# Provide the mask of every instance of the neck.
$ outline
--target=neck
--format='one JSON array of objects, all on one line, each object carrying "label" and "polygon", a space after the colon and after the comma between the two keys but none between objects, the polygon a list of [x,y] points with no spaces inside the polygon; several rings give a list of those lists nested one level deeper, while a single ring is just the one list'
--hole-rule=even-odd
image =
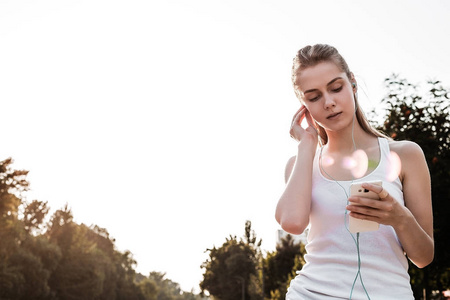
[{"label": "neck", "polygon": [[354,120],[354,125],[340,131],[327,131],[328,139],[327,148],[327,152],[332,153],[350,154],[359,149],[364,149],[370,144],[370,140],[374,138],[373,136],[369,134],[364,131],[356,120]]}]

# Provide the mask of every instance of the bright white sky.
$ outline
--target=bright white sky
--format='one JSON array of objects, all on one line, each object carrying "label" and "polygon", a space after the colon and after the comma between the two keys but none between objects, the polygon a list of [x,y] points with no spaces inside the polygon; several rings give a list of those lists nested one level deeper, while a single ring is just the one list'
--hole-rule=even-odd
[{"label": "bright white sky", "polygon": [[203,252],[214,245],[220,246],[230,234],[243,236],[245,220],[251,220],[264,250],[274,250],[277,224],[274,218],[274,208],[284,186],[283,175],[286,160],[296,152],[288,132],[292,115],[300,106],[291,88],[290,73],[292,59],[298,49],[308,44],[327,43],[336,46],[344,56],[369,98],[360,93],[366,111],[377,105],[384,92],[382,84],[384,78],[395,71],[415,83],[437,78],[450,86],[449,57],[450,1],[365,1],[171,0],[151,1],[71,0],[37,1],[0,0],[0,90],[2,133],[0,159],[13,158],[15,168],[30,170],[31,191],[28,198],[48,201],[53,211],[69,203],[77,222],[98,225],[107,229],[116,240],[119,250],[130,249],[138,263],[137,270],[146,275],[151,271],[167,272],[167,277],[179,283],[184,290],[196,289],[202,277],[201,264],[208,256]]}]

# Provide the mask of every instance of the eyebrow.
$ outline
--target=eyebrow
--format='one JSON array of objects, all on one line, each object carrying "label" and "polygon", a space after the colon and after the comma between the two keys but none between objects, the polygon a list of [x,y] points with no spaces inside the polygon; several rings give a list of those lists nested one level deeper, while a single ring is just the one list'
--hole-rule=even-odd
[{"label": "eyebrow", "polygon": [[[344,79],[341,77],[337,77],[335,78],[328,83],[327,86],[331,85],[332,84],[336,81],[340,79]],[[317,89],[311,89],[306,91],[302,94],[305,94],[311,92],[317,91]]]}]

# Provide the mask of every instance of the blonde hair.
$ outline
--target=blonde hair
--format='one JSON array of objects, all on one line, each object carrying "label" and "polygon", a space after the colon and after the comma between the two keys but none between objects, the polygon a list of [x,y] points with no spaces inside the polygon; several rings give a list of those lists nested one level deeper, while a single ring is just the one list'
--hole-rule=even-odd
[{"label": "blonde hair", "polygon": [[[316,65],[322,62],[333,62],[340,70],[346,74],[350,82],[355,82],[354,77],[346,62],[337,49],[332,46],[324,44],[317,44],[311,46],[309,45],[299,50],[293,60],[292,73],[292,81],[295,94],[300,101],[303,101],[302,94],[299,88],[297,81],[298,76],[302,70]],[[364,131],[376,137],[383,137],[388,138],[388,137],[371,126],[360,106],[355,93],[354,98],[356,109],[356,113],[355,111],[357,121]],[[327,143],[328,137],[325,130],[322,126],[319,125],[319,135],[324,146]]]}]

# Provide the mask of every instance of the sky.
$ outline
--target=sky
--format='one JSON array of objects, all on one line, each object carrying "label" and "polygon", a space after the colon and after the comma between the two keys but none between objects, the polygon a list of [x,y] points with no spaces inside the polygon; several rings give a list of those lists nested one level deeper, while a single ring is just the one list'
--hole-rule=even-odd
[{"label": "sky", "polygon": [[278,226],[274,218],[275,207],[284,187],[284,168],[288,158],[295,154],[296,144],[289,137],[290,122],[299,105],[291,86],[290,75],[292,60],[297,50],[308,44],[325,43],[335,46],[346,59],[358,82],[361,105],[367,111],[378,106],[384,94],[383,80],[394,72],[413,83],[424,83],[428,80],[439,80],[450,87],[450,39],[450,2],[443,0],[360,1],[244,0],[107,0],[0,0],[0,95],[2,131],[0,159],[14,158],[13,168],[29,170],[30,189],[26,199],[47,201],[53,212],[68,203],[76,222],[106,228],[115,241],[119,251],[130,250],[138,262],[137,271],[147,275],[152,271],[165,272],[168,278],[179,283],[182,289],[198,291],[203,271],[199,266],[209,257],[205,249],[221,246],[229,235],[243,236],[245,221],[250,220],[264,251],[274,251]]}]

